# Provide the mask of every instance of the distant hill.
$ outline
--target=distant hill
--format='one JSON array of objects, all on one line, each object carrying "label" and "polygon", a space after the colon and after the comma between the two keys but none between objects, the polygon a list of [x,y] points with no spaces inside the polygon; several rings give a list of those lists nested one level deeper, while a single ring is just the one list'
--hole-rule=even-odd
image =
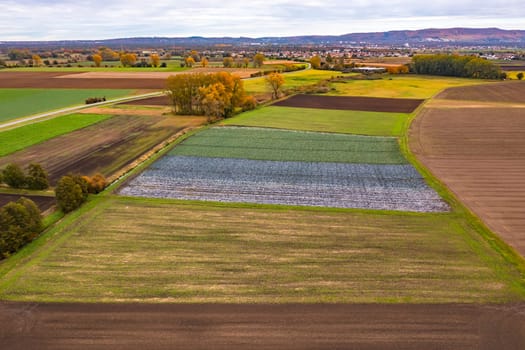
[{"label": "distant hill", "polygon": [[102,46],[131,48],[136,47],[162,47],[173,46],[190,47],[194,46],[207,47],[219,45],[238,46],[269,45],[320,45],[324,44],[387,45],[434,46],[462,45],[509,46],[525,47],[525,30],[504,30],[496,28],[484,28],[480,29],[468,28],[451,28],[443,29],[405,30],[394,31],[365,33],[356,33],[333,36],[316,35],[283,37],[264,37],[256,38],[240,37],[236,38],[232,37],[209,38],[196,36],[190,37],[177,37],[173,38],[161,37],[122,38],[118,39],[98,40],[39,41],[8,41],[0,42],[0,46],[17,47],[92,47]]}]

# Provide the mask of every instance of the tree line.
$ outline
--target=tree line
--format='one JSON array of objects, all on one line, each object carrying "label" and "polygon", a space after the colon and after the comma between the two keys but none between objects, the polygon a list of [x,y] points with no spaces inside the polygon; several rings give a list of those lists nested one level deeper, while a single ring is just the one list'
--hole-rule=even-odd
[{"label": "tree line", "polygon": [[182,115],[207,115],[211,121],[211,117],[217,117],[224,118],[231,117],[239,109],[247,110],[255,107],[253,96],[247,96],[244,89],[242,80],[238,76],[225,72],[218,72],[216,73],[194,73],[173,75],[168,78],[167,83],[167,94],[173,106],[174,113]]},{"label": "tree line", "polygon": [[467,56],[443,54],[436,54],[434,55],[417,55],[412,58],[412,69],[414,73],[419,74],[435,75],[460,77],[482,79],[504,79],[506,76],[497,65],[485,59],[480,58],[476,56]]}]

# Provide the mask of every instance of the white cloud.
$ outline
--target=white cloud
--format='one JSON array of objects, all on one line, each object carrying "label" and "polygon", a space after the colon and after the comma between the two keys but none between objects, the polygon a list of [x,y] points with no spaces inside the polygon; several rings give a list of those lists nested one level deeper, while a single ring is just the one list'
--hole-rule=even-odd
[{"label": "white cloud", "polygon": [[431,1],[409,0],[382,0],[326,1],[310,0],[298,1],[282,0],[270,1],[252,0],[245,2],[224,0],[219,3],[205,0],[197,0],[182,3],[164,0],[159,0],[149,3],[142,0],[91,0],[77,1],[63,0],[42,2],[34,0],[3,0],[0,15],[0,40],[31,40],[96,39],[139,36],[250,36],[255,37],[312,34],[343,34],[347,33],[406,29],[443,28],[456,26],[469,27],[498,27],[506,29],[525,29],[525,22],[519,17],[523,0],[478,1],[474,0],[435,0]]}]

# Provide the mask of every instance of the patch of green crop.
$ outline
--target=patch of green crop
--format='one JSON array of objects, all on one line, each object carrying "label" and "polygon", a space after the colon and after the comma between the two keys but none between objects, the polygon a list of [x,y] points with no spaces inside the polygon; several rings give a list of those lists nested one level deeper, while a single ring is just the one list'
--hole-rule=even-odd
[{"label": "patch of green crop", "polygon": [[[71,132],[102,121],[111,117],[110,115],[90,114],[71,114],[39,122],[0,132],[0,156],[4,156],[17,151],[47,140],[51,138]],[[83,143],[83,140],[78,141]]]},{"label": "patch of green crop", "polygon": [[123,97],[131,94],[134,90],[102,89],[0,89],[0,122],[49,111],[76,105],[83,105],[88,97],[105,97],[108,99]]},{"label": "patch of green crop", "polygon": [[339,134],[335,134],[256,128],[228,127],[218,127],[205,130],[187,139],[172,150],[169,154],[186,156],[236,158],[263,160],[316,162],[340,162],[378,164],[403,164],[407,162],[399,150],[397,139],[389,137],[379,137]]},{"label": "patch of green crop", "polygon": [[230,125],[275,128],[297,130],[342,133],[378,136],[401,136],[404,131],[404,125],[410,114],[376,112],[350,111],[304,108],[270,106],[243,113],[233,118],[225,120],[222,125]]}]

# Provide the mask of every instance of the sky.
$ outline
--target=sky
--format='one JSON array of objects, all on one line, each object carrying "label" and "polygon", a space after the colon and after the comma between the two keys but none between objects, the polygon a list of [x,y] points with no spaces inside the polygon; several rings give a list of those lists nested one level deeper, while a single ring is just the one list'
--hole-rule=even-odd
[{"label": "sky", "polygon": [[496,27],[503,29],[525,29],[523,0],[345,0],[274,0],[234,0],[211,1],[207,0],[80,0],[0,0],[0,41],[21,40],[88,40],[133,37],[177,37],[194,36],[217,37],[227,36],[236,37],[292,36],[297,35],[337,35],[362,32],[378,32],[392,30],[463,27],[479,28]]}]

